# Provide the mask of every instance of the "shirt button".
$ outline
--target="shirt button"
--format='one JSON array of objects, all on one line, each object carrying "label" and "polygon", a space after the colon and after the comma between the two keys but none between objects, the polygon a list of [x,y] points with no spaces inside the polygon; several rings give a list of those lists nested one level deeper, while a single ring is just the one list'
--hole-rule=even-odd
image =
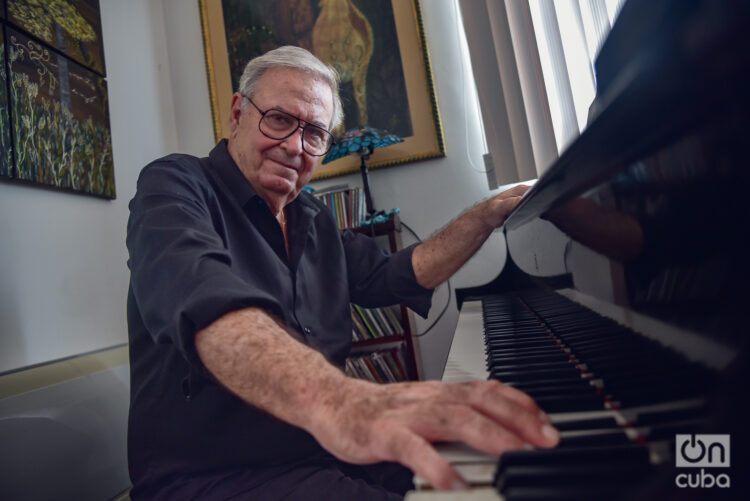
[{"label": "shirt button", "polygon": [[305,334],[309,334],[311,333],[311,329],[308,327],[304,327],[303,330]]}]

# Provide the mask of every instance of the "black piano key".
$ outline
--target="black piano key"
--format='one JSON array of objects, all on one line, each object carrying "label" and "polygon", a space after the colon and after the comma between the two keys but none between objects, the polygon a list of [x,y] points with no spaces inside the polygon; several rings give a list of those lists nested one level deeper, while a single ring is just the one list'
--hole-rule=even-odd
[{"label": "black piano key", "polygon": [[502,363],[506,362],[511,364],[516,363],[522,364],[527,363],[531,364],[535,363],[552,362],[569,361],[570,357],[562,351],[559,351],[554,353],[537,355],[528,355],[524,356],[518,355],[496,355],[492,353],[488,355],[488,360],[497,363]]},{"label": "black piano key", "polygon": [[629,487],[624,487],[618,484],[614,485],[604,485],[590,486],[584,485],[566,486],[563,488],[559,486],[529,486],[510,488],[503,492],[503,501],[611,501],[614,499],[622,499],[622,497]]},{"label": "black piano key", "polygon": [[489,346],[494,346],[500,348],[523,348],[546,347],[551,345],[556,346],[553,340],[549,339],[542,339],[538,340],[515,340],[505,341],[501,343],[496,343],[491,341],[486,344]]},{"label": "black piano key", "polygon": [[520,352],[535,353],[564,353],[562,347],[558,344],[551,340],[545,344],[543,343],[537,346],[528,346],[524,347],[512,346],[505,343],[497,343],[493,341],[487,342],[485,346],[488,352],[494,353],[500,355],[504,353],[516,353]]},{"label": "black piano key", "polygon": [[696,432],[703,425],[707,422],[707,419],[692,419],[687,420],[652,425],[644,429],[644,434],[649,441],[666,440],[673,440],[676,434],[691,434]]},{"label": "black piano key", "polygon": [[518,370],[505,370],[502,368],[490,370],[490,373],[493,379],[512,381],[523,381],[543,379],[580,379],[582,376],[579,370],[572,366],[570,368],[558,369],[540,369]]},{"label": "black piano key", "polygon": [[631,443],[631,439],[627,435],[623,429],[613,429],[604,431],[598,429],[596,433],[585,433],[578,435],[570,436],[566,436],[561,439],[558,447],[600,446],[619,445]]},{"label": "black piano key", "polygon": [[520,356],[555,355],[566,354],[560,347],[554,346],[543,348],[510,349],[499,349],[501,350],[491,349],[487,350],[488,354],[488,357],[494,357],[496,358],[506,356]]},{"label": "black piano key", "polygon": [[596,389],[589,380],[583,378],[576,380],[568,380],[564,381],[556,380],[532,381],[522,382],[515,383],[513,386],[522,391],[529,391],[541,389],[557,389],[561,393],[568,391],[581,391],[589,389]]},{"label": "black piano key", "polygon": [[575,365],[569,360],[545,362],[527,363],[510,362],[506,360],[502,361],[493,360],[488,361],[490,368],[501,370],[528,370],[551,369],[566,369],[571,368],[575,369]]},{"label": "black piano key", "polygon": [[511,333],[518,332],[541,332],[546,333],[547,331],[545,327],[541,322],[523,323],[512,320],[502,321],[494,319],[485,315],[484,318],[484,325],[486,330],[493,331],[499,331]]},{"label": "black piano key", "polygon": [[616,374],[607,374],[606,372],[600,375],[604,379],[607,390],[615,392],[624,391],[631,391],[636,388],[641,388],[650,387],[655,391],[659,389],[668,389],[673,388],[678,391],[681,390],[702,390],[706,385],[705,381],[687,375],[683,378],[674,373],[634,373],[622,375]]},{"label": "black piano key", "polygon": [[580,379],[567,379],[563,380],[557,379],[543,379],[533,380],[508,382],[500,381],[522,391],[526,391],[531,388],[535,388],[550,387],[555,385],[574,386],[579,385],[587,388],[592,386],[589,379],[581,377]]},{"label": "black piano key", "polygon": [[596,418],[576,420],[557,422],[554,423],[554,427],[559,431],[582,430],[616,428],[618,425],[617,421],[612,417],[604,417],[600,418]]},{"label": "black piano key", "polygon": [[569,388],[545,388],[526,390],[523,391],[534,399],[543,397],[564,395],[566,397],[572,397],[582,395],[582,396],[593,395],[599,395],[594,387],[590,386],[583,388],[571,387]]},{"label": "black piano key", "polygon": [[582,464],[602,464],[600,463],[623,465],[645,463],[649,463],[649,451],[645,446],[633,444],[619,446],[605,447],[589,447],[542,449],[510,451],[503,453],[498,460],[498,473],[502,472],[507,466],[530,465]]},{"label": "black piano key", "polygon": [[625,487],[635,478],[641,478],[648,475],[651,469],[650,464],[612,465],[602,464],[574,465],[560,464],[562,465],[524,466],[511,466],[497,476],[495,487],[503,494],[510,489],[520,487],[530,487],[539,486],[550,487],[555,486],[559,488],[582,485],[593,486],[611,486],[615,484]]},{"label": "black piano key", "polygon": [[498,339],[511,338],[516,337],[520,338],[525,337],[552,337],[552,334],[541,326],[535,327],[526,327],[519,329],[514,327],[488,323],[484,323],[484,331],[487,337],[491,339],[493,338]]},{"label": "black piano key", "polygon": [[525,334],[521,335],[515,334],[506,334],[500,335],[490,334],[486,334],[486,344],[491,345],[496,345],[501,346],[502,344],[509,343],[516,341],[543,341],[555,344],[554,338],[545,334]]},{"label": "black piano key", "polygon": [[660,411],[641,412],[632,420],[632,424],[636,426],[658,425],[659,424],[683,420],[687,419],[702,418],[706,416],[708,412],[708,408],[704,405],[677,409],[671,409]]},{"label": "black piano key", "polygon": [[600,395],[592,394],[590,395],[581,394],[577,395],[570,395],[542,396],[534,399],[538,406],[547,413],[553,413],[574,412],[600,410],[605,409],[605,401]]},{"label": "black piano key", "polygon": [[687,398],[700,396],[703,392],[697,390],[691,389],[655,388],[644,385],[644,386],[626,391],[620,390],[612,393],[612,400],[619,403],[620,407],[624,408],[655,404],[665,402],[681,400]]}]

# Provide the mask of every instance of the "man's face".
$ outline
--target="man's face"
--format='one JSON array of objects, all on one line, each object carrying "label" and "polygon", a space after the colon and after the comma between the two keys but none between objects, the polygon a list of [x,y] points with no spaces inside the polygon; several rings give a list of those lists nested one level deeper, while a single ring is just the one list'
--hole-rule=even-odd
[{"label": "man's face", "polygon": [[[281,209],[295,198],[310,179],[319,158],[306,153],[302,146],[302,130],[298,129],[288,138],[281,140],[270,139],[259,130],[260,113],[251,104],[244,113],[241,107],[243,99],[238,92],[233,97],[230,124],[231,133],[228,143],[229,152],[235,162],[256,191],[269,205],[274,214],[278,214]],[[331,89],[324,81],[298,70],[283,68],[276,68],[267,71],[258,82],[257,90],[252,100],[263,112],[274,107],[327,130],[333,117],[333,98]]]}]

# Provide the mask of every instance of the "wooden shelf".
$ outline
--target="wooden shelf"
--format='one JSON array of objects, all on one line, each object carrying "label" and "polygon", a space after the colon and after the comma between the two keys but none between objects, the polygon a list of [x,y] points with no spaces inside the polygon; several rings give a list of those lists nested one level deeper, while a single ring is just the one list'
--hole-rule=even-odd
[{"label": "wooden shelf", "polygon": [[347,228],[354,233],[378,236],[387,235],[392,232],[401,232],[401,224],[398,214],[392,214],[388,221],[371,225],[361,226],[353,228]]},{"label": "wooden shelf", "polygon": [[402,333],[402,335],[395,335],[357,341],[353,341],[352,348],[355,349],[365,347],[369,347],[392,343],[405,341],[405,337]]},{"label": "wooden shelf", "polygon": [[[353,341],[352,349],[369,348],[382,346],[386,349],[386,345],[400,342],[404,342],[406,369],[409,380],[419,380],[421,376],[420,366],[418,362],[418,355],[412,335],[415,331],[414,319],[406,306],[402,304],[398,306],[400,311],[400,322],[403,329],[403,334],[358,341]],[[348,229],[354,233],[377,237],[382,236],[388,236],[388,249],[392,254],[402,249],[401,232],[401,222],[398,214],[392,214],[387,222],[371,225]]]}]

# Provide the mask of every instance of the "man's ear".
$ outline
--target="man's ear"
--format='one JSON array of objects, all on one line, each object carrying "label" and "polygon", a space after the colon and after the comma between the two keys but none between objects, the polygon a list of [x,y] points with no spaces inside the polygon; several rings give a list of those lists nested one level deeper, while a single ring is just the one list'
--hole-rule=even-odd
[{"label": "man's ear", "polygon": [[230,137],[234,136],[239,127],[239,123],[240,117],[243,112],[242,108],[243,96],[238,92],[233,94],[231,106],[229,123],[230,131]]}]

